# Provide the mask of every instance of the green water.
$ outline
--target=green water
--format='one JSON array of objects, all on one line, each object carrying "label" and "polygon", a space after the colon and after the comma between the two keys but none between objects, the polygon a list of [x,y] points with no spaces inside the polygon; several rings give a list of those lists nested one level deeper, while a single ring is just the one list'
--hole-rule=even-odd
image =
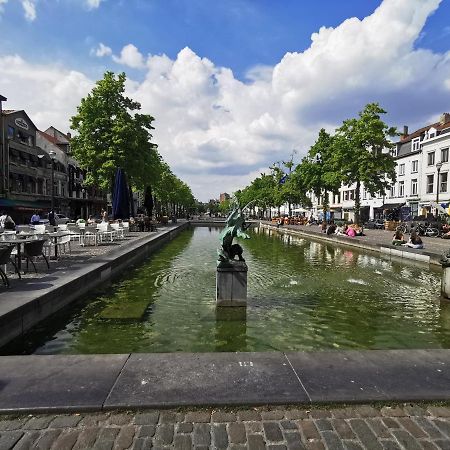
[{"label": "green water", "polygon": [[219,230],[199,227],[186,231],[162,249],[143,265],[129,272],[126,277],[102,293],[49,320],[29,334],[20,346],[3,352],[48,354],[67,353],[92,353],[246,351],[350,349],[450,348],[450,307],[439,305],[440,273],[425,266],[393,262],[356,251],[260,230],[251,231],[251,240],[243,242],[245,256],[249,267],[248,280],[248,304],[246,317],[238,311],[232,316],[217,312],[215,305],[215,261]]}]

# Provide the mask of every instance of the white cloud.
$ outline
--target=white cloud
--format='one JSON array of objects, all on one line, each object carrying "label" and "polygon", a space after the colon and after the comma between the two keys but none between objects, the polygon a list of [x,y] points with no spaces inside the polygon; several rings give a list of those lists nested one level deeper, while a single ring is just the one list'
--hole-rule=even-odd
[{"label": "white cloud", "polygon": [[[36,18],[36,4],[37,0],[20,0],[24,13],[26,20],[30,21],[30,22],[35,20]],[[7,4],[9,0],[0,0],[0,16],[4,11],[5,5]]]},{"label": "white cloud", "polygon": [[101,2],[105,0],[85,0],[85,3],[86,7],[90,10],[94,9],[99,8]]},{"label": "white cloud", "polygon": [[115,62],[134,68],[143,68],[145,65],[144,61],[144,57],[139,51],[135,45],[131,44],[127,44],[129,45],[124,46],[121,51],[120,56],[113,55],[112,58]]},{"label": "white cloud", "polygon": [[110,47],[106,46],[102,43],[99,43],[97,47],[91,49],[90,54],[94,56],[101,57],[108,56],[112,54],[112,50]]},{"label": "white cloud", "polygon": [[[165,55],[144,57],[133,44],[126,45],[114,60],[128,66],[147,70],[143,81],[128,80],[126,88],[128,95],[142,103],[143,111],[156,116],[154,136],[161,152],[177,174],[191,185],[196,196],[203,200],[217,196],[220,191],[232,191],[244,185],[275,161],[284,159],[296,148],[299,159],[314,141],[321,126],[333,131],[345,119],[353,116],[369,102],[377,101],[390,112],[386,119],[394,125],[410,124],[410,129],[421,126],[434,116],[448,109],[450,104],[450,51],[443,55],[415,48],[414,44],[420,35],[427,17],[437,9],[440,0],[385,0],[372,15],[360,20],[352,17],[335,28],[322,28],[312,36],[312,45],[306,51],[289,53],[274,67],[258,66],[249,71],[245,83],[235,78],[230,69],[216,66],[210,59],[200,57],[188,48],[182,49],[174,60]],[[79,100],[91,89],[93,82],[81,73],[62,69],[56,66],[36,66],[15,56],[0,58],[0,86],[8,100],[7,107],[25,108],[37,125],[43,128],[52,124],[65,130]]]},{"label": "white cloud", "polygon": [[25,17],[28,21],[34,21],[36,18],[36,0],[21,0],[23,9],[24,9]]}]

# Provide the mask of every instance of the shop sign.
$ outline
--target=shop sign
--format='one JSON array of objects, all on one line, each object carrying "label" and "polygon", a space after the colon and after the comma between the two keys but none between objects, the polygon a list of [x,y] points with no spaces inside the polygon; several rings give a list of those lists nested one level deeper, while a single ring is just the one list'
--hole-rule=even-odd
[{"label": "shop sign", "polygon": [[19,127],[24,129],[27,130],[29,129],[29,126],[26,121],[22,118],[16,118],[15,120],[15,124]]}]

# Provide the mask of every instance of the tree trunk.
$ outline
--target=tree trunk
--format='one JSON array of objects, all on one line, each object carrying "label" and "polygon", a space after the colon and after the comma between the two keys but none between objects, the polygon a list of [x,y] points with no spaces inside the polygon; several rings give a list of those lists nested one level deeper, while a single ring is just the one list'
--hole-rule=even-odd
[{"label": "tree trunk", "polygon": [[355,201],[355,224],[359,225],[360,217],[360,189],[361,183],[359,180],[356,182]]},{"label": "tree trunk", "polygon": [[327,214],[326,215],[329,205],[329,198],[327,190],[325,190],[323,196],[322,206],[323,210],[323,216],[324,220],[326,220]]}]

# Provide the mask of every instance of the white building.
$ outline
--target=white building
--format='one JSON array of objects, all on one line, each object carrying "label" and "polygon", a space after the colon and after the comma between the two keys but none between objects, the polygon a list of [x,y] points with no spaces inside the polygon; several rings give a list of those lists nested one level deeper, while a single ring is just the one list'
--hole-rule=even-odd
[{"label": "white building", "polygon": [[[450,113],[443,113],[438,122],[428,125],[409,134],[407,126],[392,152],[397,164],[396,170],[397,179],[384,196],[380,195],[373,197],[362,186],[360,195],[361,201],[361,221],[382,217],[387,214],[399,215],[402,207],[404,216],[409,212],[410,218],[435,214],[439,203],[441,212],[450,206],[449,154],[450,144]],[[354,208],[355,186],[341,186],[338,196],[330,193],[330,210],[335,218],[343,218],[347,220],[354,220]],[[321,201],[311,194],[312,205],[312,212],[316,217],[320,217]]]}]

